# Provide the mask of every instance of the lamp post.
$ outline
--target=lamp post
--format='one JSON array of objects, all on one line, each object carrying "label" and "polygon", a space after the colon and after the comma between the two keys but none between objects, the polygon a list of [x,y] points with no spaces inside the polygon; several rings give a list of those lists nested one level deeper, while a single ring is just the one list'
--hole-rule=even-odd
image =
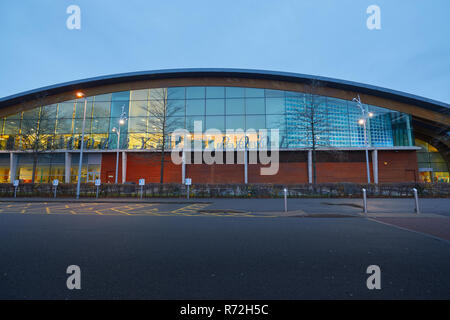
[{"label": "lamp post", "polygon": [[366,162],[367,178],[369,185],[371,181],[370,172],[369,161],[368,148],[369,146],[367,136],[367,125],[366,125],[369,118],[373,117],[373,113],[372,112],[368,112],[368,110],[365,110],[361,102],[360,96],[358,94],[358,97],[353,99],[354,103],[355,101],[362,113],[362,118],[357,122],[361,125],[363,125],[364,135],[365,152],[366,158]]},{"label": "lamp post", "polygon": [[77,92],[76,95],[79,99],[84,97],[84,110],[83,114],[82,131],[81,141],[80,152],[79,162],[78,175],[77,182],[76,199],[79,199],[80,191],[81,176],[82,166],[82,162],[84,145],[84,141],[85,121],[86,115],[87,99],[84,93],[82,92]]},{"label": "lamp post", "polygon": [[115,180],[115,184],[119,183],[118,182],[118,172],[119,160],[120,140],[121,125],[123,125],[127,119],[126,116],[124,109],[125,106],[122,106],[122,112],[119,119],[118,128],[114,127],[112,130],[112,131],[117,133],[117,150],[116,161]]}]

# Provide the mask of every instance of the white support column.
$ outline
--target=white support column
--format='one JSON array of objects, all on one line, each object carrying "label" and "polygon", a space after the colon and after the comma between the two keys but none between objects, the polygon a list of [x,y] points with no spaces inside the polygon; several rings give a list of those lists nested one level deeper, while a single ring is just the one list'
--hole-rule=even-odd
[{"label": "white support column", "polygon": [[246,147],[243,152],[244,152],[244,183],[247,184],[248,184],[248,157]]},{"label": "white support column", "polygon": [[372,161],[373,169],[374,183],[377,184],[378,184],[378,150],[376,149],[375,148],[372,152]]},{"label": "white support column", "polygon": [[308,150],[308,181],[311,185],[313,183],[312,164],[312,150]]},{"label": "white support column", "polygon": [[10,154],[10,183],[13,183],[16,177],[17,165],[17,155],[12,152]]},{"label": "white support column", "polygon": [[65,152],[65,183],[70,183],[71,173],[71,168],[72,154],[68,152]]},{"label": "white support column", "polygon": [[122,153],[122,183],[125,183],[126,181],[126,177],[127,161],[127,154],[124,150]]},{"label": "white support column", "polygon": [[186,155],[185,151],[182,151],[182,182],[180,183],[184,184],[185,183],[186,171]]}]

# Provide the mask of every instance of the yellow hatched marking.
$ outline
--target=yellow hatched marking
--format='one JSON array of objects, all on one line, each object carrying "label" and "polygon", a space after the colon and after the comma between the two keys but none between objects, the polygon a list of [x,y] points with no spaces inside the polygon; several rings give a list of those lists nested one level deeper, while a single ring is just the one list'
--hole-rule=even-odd
[{"label": "yellow hatched marking", "polygon": [[50,214],[50,208],[48,207],[46,207],[46,213],[49,214]]},{"label": "yellow hatched marking", "polygon": [[143,213],[146,214],[159,215],[158,211],[159,212],[160,211],[156,208],[152,208],[154,209],[147,210],[147,211]]},{"label": "yellow hatched marking", "polygon": [[104,214],[99,211],[99,210],[95,210],[94,212],[100,215],[102,215]]},{"label": "yellow hatched marking", "polygon": [[123,214],[130,215],[129,213],[119,210],[115,208],[111,208],[112,211],[118,212]]},{"label": "yellow hatched marking", "polygon": [[171,213],[180,214],[195,213],[200,209],[202,209],[210,205],[208,204],[193,204],[171,211]]},{"label": "yellow hatched marking", "polygon": [[75,214],[76,216],[76,212],[72,210],[70,210],[71,215],[72,214]]}]

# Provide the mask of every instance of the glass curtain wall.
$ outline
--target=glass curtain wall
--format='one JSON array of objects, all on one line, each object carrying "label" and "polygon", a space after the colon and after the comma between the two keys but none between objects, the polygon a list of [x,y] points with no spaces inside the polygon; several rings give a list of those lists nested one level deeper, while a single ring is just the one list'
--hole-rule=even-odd
[{"label": "glass curtain wall", "polygon": [[[243,141],[244,133],[226,134],[226,130],[242,130],[247,132],[250,148],[257,148],[262,141],[258,129],[278,129],[280,133],[279,148],[310,148],[314,142],[317,147],[341,148],[346,147],[364,147],[364,129],[358,122],[361,117],[361,110],[354,102],[333,98],[279,90],[233,87],[201,87],[195,86],[136,90],[112,93],[87,98],[85,130],[85,147],[89,150],[112,150],[117,148],[117,130],[120,126],[119,148],[123,149],[138,150],[160,150],[164,139],[167,150],[177,142],[170,140],[170,133],[179,128],[184,128],[193,133],[195,121],[201,121],[203,147],[212,147],[223,144],[236,146]],[[84,107],[84,98],[41,107],[0,119],[0,150],[31,150],[36,153],[53,150],[75,150],[80,149]],[[367,144],[376,147],[414,146],[411,124],[411,116],[371,105],[362,106],[375,115],[367,122]],[[119,120],[122,113],[127,117],[125,123],[120,125]]]}]

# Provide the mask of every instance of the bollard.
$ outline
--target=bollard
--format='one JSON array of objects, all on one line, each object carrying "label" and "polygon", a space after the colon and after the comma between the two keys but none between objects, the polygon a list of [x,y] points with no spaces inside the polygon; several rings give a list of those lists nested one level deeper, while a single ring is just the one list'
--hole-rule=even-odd
[{"label": "bollard", "polygon": [[142,201],[143,195],[143,187],[141,184],[140,189],[140,198]]},{"label": "bollard", "polygon": [[364,188],[362,189],[363,195],[363,211],[366,215],[368,213],[367,208],[367,198],[366,189]]},{"label": "bollard", "polygon": [[14,189],[14,198],[16,198],[17,188],[19,187],[15,186]]},{"label": "bollard", "polygon": [[187,199],[189,199],[190,193],[190,185],[187,185]]},{"label": "bollard", "polygon": [[54,198],[56,198],[57,190],[57,186],[54,186]]},{"label": "bollard", "polygon": [[96,189],[96,199],[98,199],[99,191],[99,187],[97,184]]},{"label": "bollard", "polygon": [[287,188],[284,188],[284,211],[286,212],[288,211],[287,206]]},{"label": "bollard", "polygon": [[420,212],[419,205],[418,192],[416,188],[411,189],[413,190],[415,201],[415,211],[418,215]]}]

